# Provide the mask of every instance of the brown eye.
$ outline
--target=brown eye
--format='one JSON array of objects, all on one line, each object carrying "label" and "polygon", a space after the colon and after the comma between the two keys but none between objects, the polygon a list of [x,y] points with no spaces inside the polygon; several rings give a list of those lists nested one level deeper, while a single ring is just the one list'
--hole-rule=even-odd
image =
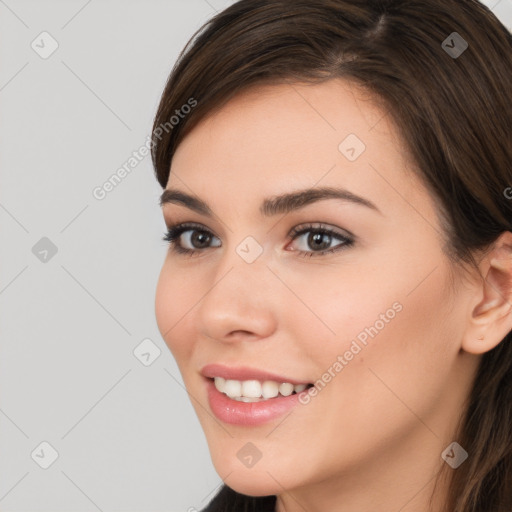
[{"label": "brown eye", "polygon": [[330,228],[319,226],[309,225],[293,229],[291,235],[294,242],[299,241],[295,250],[302,256],[312,256],[321,255],[334,252],[349,247],[355,243],[353,239]]},{"label": "brown eye", "polygon": [[[203,227],[192,224],[185,223],[169,227],[168,232],[164,235],[163,240],[169,243],[172,249],[180,253],[194,253],[203,249],[211,247],[217,247],[221,245],[219,239],[209,231]],[[213,240],[215,243],[211,244]]]}]

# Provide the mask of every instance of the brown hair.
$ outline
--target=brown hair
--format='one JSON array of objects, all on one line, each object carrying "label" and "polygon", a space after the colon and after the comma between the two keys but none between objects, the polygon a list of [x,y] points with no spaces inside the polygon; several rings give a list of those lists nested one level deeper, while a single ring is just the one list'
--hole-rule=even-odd
[{"label": "brown hair", "polygon": [[[380,101],[394,121],[422,180],[439,205],[448,252],[454,262],[475,264],[474,251],[487,249],[503,231],[512,231],[512,203],[503,192],[512,185],[512,35],[487,7],[474,0],[240,0],[216,15],[195,33],[181,53],[169,77],[154,121],[152,155],[156,176],[162,187],[166,187],[173,155],[178,145],[199,121],[219,109],[238,92],[256,85],[300,82],[317,83],[334,78],[350,80],[365,88]],[[438,478],[449,477],[450,486],[446,512],[511,512],[512,505],[512,332],[499,345],[483,355],[472,390],[464,405],[456,441],[469,452],[469,457],[456,471],[442,463]],[[258,504],[273,508],[273,499],[244,497],[225,486],[206,510],[258,510]],[[169,121],[185,105],[193,105],[175,124]],[[463,50],[463,41],[469,45],[459,56],[449,49]]]}]

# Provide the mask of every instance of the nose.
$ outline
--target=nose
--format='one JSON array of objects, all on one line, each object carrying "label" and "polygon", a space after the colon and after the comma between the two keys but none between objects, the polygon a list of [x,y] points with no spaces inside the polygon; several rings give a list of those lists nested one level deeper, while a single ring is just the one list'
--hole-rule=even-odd
[{"label": "nose", "polygon": [[196,309],[196,326],[204,336],[224,342],[233,342],[243,340],[255,340],[271,336],[276,328],[276,318],[278,307],[276,303],[277,297],[272,272],[268,269],[262,256],[254,262],[248,263],[236,254],[226,258],[216,270],[215,275],[208,285],[208,289]]}]

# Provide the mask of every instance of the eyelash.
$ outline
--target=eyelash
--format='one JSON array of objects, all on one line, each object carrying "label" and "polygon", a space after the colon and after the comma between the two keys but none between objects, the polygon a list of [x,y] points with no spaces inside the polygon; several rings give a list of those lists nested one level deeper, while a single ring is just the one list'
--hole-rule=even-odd
[{"label": "eyelash", "polygon": [[[290,235],[294,241],[300,235],[312,231],[318,234],[328,235],[343,242],[335,247],[321,251],[295,251],[299,257],[308,257],[319,256],[345,249],[354,245],[354,240],[320,224],[320,226],[311,224],[307,224],[292,229]],[[161,239],[170,245],[172,250],[177,253],[191,257],[203,251],[203,249],[190,249],[184,248],[176,243],[181,235],[187,231],[197,231],[209,235],[214,235],[208,230],[198,224],[190,223],[182,223],[169,226],[168,230]]]}]

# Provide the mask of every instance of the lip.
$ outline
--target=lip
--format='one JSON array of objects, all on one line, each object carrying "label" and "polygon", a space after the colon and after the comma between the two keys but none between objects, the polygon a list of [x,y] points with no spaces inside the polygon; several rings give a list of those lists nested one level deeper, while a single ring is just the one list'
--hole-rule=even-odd
[{"label": "lip", "polygon": [[230,398],[216,389],[213,378],[205,378],[208,400],[210,408],[216,417],[224,423],[243,426],[256,426],[264,424],[273,420],[283,415],[299,404],[299,398],[301,394],[306,394],[308,389],[301,392],[287,396],[280,396],[260,402],[243,402],[234,400]]},{"label": "lip", "polygon": [[251,380],[257,380],[262,382],[268,380],[275,381],[279,383],[290,383],[294,385],[305,384],[309,384],[312,382],[306,381],[301,381],[291,378],[266,371],[248,367],[230,367],[220,364],[208,364],[203,367],[200,372],[203,376],[208,378],[221,377],[225,379],[240,380],[240,381]]}]

